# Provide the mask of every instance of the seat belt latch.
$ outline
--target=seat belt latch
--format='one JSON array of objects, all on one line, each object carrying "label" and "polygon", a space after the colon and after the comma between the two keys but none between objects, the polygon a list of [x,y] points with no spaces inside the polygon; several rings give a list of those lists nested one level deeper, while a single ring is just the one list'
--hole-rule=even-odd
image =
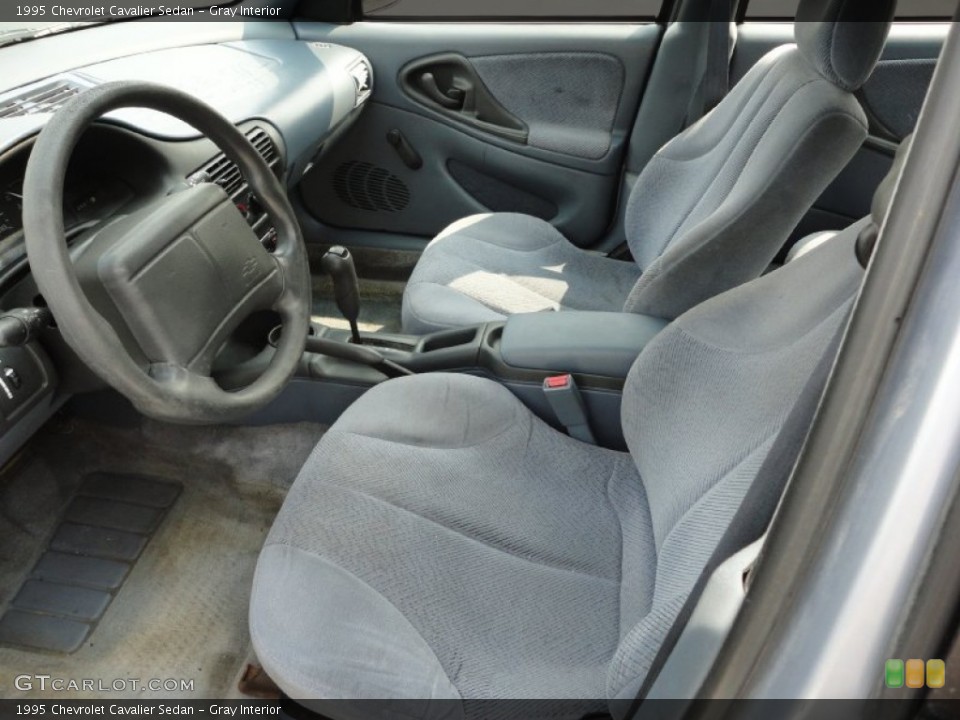
[{"label": "seat belt latch", "polygon": [[544,394],[557,419],[564,427],[570,436],[585,443],[596,445],[596,440],[590,428],[583,398],[571,374],[546,377],[543,384]]}]

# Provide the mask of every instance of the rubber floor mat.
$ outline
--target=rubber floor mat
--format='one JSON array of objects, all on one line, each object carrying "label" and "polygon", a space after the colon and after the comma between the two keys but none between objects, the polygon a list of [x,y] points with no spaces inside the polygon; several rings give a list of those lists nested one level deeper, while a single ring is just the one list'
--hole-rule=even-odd
[{"label": "rubber floor mat", "polygon": [[181,492],[182,486],[178,483],[145,476],[96,473],[85,476],[50,539],[45,550],[0,620],[0,643],[24,648],[63,653],[74,653],[91,634],[164,517]]}]

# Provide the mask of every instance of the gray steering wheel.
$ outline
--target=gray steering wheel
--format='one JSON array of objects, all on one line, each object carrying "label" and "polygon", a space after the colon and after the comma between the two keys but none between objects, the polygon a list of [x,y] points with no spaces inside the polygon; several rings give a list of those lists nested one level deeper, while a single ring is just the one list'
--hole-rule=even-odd
[{"label": "gray steering wheel", "polygon": [[[141,413],[161,420],[189,423],[223,422],[248,414],[276,397],[294,373],[302,355],[309,327],[310,279],[307,255],[301,231],[282,185],[256,150],[233,124],[209,106],[178,90],[145,83],[117,82],[100,85],[77,96],[53,116],[37,138],[27,167],[23,192],[23,216],[27,253],[33,275],[68,345],[104,381],[129,399]],[[81,134],[98,116],[123,107],[140,107],[167,113],[193,126],[216,144],[236,164],[273,221],[277,231],[276,251],[268,253],[221,187],[205,183],[169,195],[132,214],[113,220],[72,251],[66,244],[63,214],[63,192],[68,163]],[[233,331],[255,311],[276,311],[284,329],[268,367],[250,386],[234,391],[223,390],[211,377],[214,358]]]}]

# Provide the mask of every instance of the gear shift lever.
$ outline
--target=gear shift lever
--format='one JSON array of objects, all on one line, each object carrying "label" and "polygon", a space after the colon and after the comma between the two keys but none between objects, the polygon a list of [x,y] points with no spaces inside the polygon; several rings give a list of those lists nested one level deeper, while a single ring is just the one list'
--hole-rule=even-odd
[{"label": "gear shift lever", "polygon": [[362,344],[357,324],[360,303],[358,278],[351,254],[345,247],[337,245],[330,248],[321,259],[322,268],[331,276],[333,282],[335,301],[344,318],[349,322],[353,343]]}]

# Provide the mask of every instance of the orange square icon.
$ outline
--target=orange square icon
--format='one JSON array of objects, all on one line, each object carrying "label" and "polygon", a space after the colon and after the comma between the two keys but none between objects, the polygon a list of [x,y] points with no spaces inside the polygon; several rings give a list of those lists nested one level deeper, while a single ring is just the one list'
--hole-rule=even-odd
[{"label": "orange square icon", "polygon": [[935,659],[927,660],[926,669],[926,683],[928,688],[942,688],[945,684],[945,664],[943,660]]},{"label": "orange square icon", "polygon": [[921,688],[924,686],[925,672],[925,664],[923,660],[919,659],[908,659],[905,664],[905,683],[908,688]]}]

